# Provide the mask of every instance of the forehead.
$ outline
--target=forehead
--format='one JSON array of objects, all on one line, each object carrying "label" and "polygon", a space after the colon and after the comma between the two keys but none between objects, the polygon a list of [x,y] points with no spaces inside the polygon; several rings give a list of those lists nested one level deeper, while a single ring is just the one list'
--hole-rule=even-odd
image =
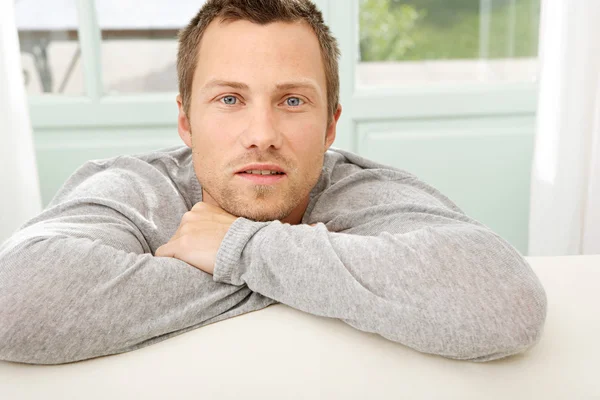
[{"label": "forehead", "polygon": [[325,94],[326,80],[320,46],[316,35],[310,26],[303,22],[278,22],[262,25],[243,20],[229,21],[213,20],[205,31],[198,50],[198,61],[194,78],[194,86],[201,85],[212,79],[220,79],[244,82],[249,86],[273,85],[277,82],[307,79],[313,80]]}]

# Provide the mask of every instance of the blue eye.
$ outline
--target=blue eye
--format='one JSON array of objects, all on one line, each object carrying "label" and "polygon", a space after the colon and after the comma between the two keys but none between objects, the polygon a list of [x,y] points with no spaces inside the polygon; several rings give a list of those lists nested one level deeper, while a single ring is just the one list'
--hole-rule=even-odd
[{"label": "blue eye", "polygon": [[287,106],[296,107],[300,105],[301,105],[302,100],[297,97],[289,97],[286,101]]},{"label": "blue eye", "polygon": [[237,98],[234,96],[226,96],[222,98],[221,99],[221,100],[224,104],[229,105],[235,105],[237,102]]}]

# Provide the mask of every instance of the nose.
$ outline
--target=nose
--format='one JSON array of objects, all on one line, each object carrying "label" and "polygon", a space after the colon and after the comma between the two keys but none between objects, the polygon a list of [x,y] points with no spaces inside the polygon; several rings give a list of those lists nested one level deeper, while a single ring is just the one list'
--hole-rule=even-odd
[{"label": "nose", "polygon": [[262,106],[256,105],[252,110],[249,116],[248,124],[240,139],[243,146],[248,149],[253,148],[262,151],[268,150],[271,146],[275,149],[281,148],[283,138],[277,127],[273,110],[267,105]]}]

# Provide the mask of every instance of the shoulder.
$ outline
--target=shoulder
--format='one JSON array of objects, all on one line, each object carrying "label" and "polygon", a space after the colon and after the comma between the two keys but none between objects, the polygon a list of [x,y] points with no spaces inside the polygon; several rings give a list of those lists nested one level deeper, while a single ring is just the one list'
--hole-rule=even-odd
[{"label": "shoulder", "polygon": [[402,169],[380,163],[351,152],[334,148],[326,152],[323,168],[322,175],[313,194],[316,204],[322,208],[350,211],[369,207],[393,204],[402,204],[423,205],[444,208],[463,214],[458,206],[444,194],[412,173]]},{"label": "shoulder", "polygon": [[193,186],[195,175],[191,158],[191,150],[185,146],[176,146],[150,152],[128,155],[123,155],[109,158],[89,160],[82,165],[70,176],[50,202],[50,206],[76,198],[89,197],[99,197],[118,200],[126,200],[131,201],[134,194],[138,197],[179,195],[185,197],[193,197],[191,192],[199,190],[199,184]]},{"label": "shoulder", "polygon": [[120,169],[124,171],[130,171],[134,173],[145,173],[153,170],[165,176],[170,176],[184,168],[191,165],[191,149],[185,146],[175,146],[148,152],[118,156],[110,158],[89,160],[79,168],[85,170],[96,171]]},{"label": "shoulder", "polygon": [[394,180],[417,179],[415,175],[405,170],[380,163],[364,157],[352,152],[335,148],[332,148],[326,152],[324,164],[324,170],[329,173],[333,183],[357,174],[362,174],[366,176],[370,176],[374,179],[385,180]]}]

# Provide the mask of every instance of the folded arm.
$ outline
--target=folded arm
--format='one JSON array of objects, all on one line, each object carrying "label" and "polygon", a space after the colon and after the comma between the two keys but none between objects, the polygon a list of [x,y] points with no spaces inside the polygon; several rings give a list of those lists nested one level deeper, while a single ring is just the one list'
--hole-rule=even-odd
[{"label": "folded arm", "polygon": [[[391,205],[385,214],[366,208],[340,217],[327,224],[331,231],[322,223],[316,226],[283,224],[278,221],[262,223],[239,219],[232,225],[217,255],[214,276],[216,281],[239,285],[246,284],[250,289],[287,305],[311,314],[340,319],[361,331],[372,332],[420,351],[456,359],[479,361],[493,360],[523,351],[537,342],[541,334],[546,314],[546,296],[540,282],[522,256],[504,240],[481,224],[471,223],[463,214],[439,207],[407,207]],[[370,221],[358,226],[355,221]],[[347,228],[337,232],[341,225]],[[381,215],[373,219],[368,215]]]},{"label": "folded arm", "polygon": [[137,190],[143,175],[127,175],[113,170],[94,171],[91,163],[74,175],[48,208],[0,246],[0,360],[40,364],[59,364],[137,349],[204,325],[267,306],[275,302],[245,287],[215,282],[210,275],[176,259],[154,257],[150,252],[161,240],[147,238],[151,230],[164,233],[165,237],[177,227],[178,220],[169,221],[159,218],[158,207],[171,207],[174,215],[187,212],[186,204],[175,196],[159,198],[154,193],[177,193],[164,177],[149,171],[146,177],[156,188],[156,192]]}]

